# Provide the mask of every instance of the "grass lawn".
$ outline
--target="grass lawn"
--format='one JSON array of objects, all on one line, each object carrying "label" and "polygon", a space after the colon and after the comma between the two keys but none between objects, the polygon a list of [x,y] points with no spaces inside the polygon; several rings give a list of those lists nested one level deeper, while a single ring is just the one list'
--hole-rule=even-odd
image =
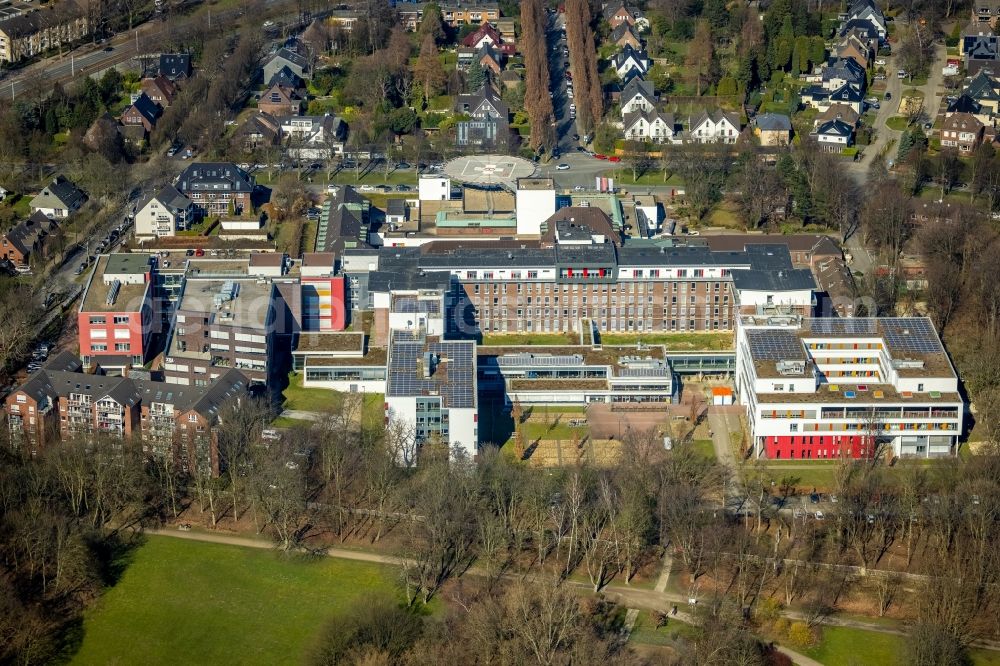
[{"label": "grass lawn", "polygon": [[288,386],[283,392],[284,399],[283,408],[290,410],[324,412],[333,411],[339,408],[342,402],[342,398],[340,394],[332,390],[316,388],[306,388],[302,386],[303,375],[290,371]]},{"label": "grass lawn", "polygon": [[904,637],[843,627],[835,627],[825,626],[823,630],[822,640],[818,645],[803,651],[806,655],[828,666],[854,666],[858,664],[889,664],[898,663],[904,647]]},{"label": "grass lawn", "polygon": [[821,491],[833,490],[835,482],[837,465],[819,462],[799,461],[802,466],[811,465],[808,469],[796,468],[788,469],[780,465],[767,464],[767,470],[777,484],[786,477],[797,479],[795,486],[802,492],[808,492],[815,488]]},{"label": "grass lawn", "polygon": [[673,174],[669,175],[665,182],[662,169],[654,169],[640,175],[638,179],[633,179],[633,172],[629,167],[608,172],[604,175],[615,178],[616,185],[636,186],[640,185],[651,186],[667,186],[682,187],[683,183],[679,177]]},{"label": "grass lawn", "polygon": [[[387,184],[391,185],[406,184],[415,188],[417,184],[417,175],[415,169],[399,170],[391,170],[387,177],[384,168],[377,168],[359,178],[356,169],[343,169],[333,176],[332,183],[356,185],[354,184]],[[323,173],[313,177],[315,182],[325,182]],[[407,193],[401,193],[396,196],[406,196]]]},{"label": "grass lawn", "polygon": [[668,333],[632,334],[600,334],[600,342],[605,345],[634,345],[640,341],[645,344],[665,345],[669,351],[677,350],[706,351],[731,351],[733,347],[733,333]]},{"label": "grass lawn", "polygon": [[17,195],[15,200],[11,205],[14,212],[19,219],[30,217],[31,213],[30,206],[30,202],[33,197],[26,195]]},{"label": "grass lawn", "polygon": [[572,427],[567,424],[567,419],[563,418],[557,425],[554,420],[548,425],[543,421],[531,421],[521,424],[525,439],[529,442],[539,439],[572,441],[575,437],[579,437],[582,441],[589,431],[588,426]]},{"label": "grass lawn", "polygon": [[396,595],[393,571],[379,565],[328,558],[300,561],[283,557],[274,552],[163,537],[150,537],[147,544],[138,549],[120,581],[85,615],[83,644],[72,662],[76,664],[259,664],[302,663],[305,651],[328,617],[349,608],[364,596],[374,593]]},{"label": "grass lawn", "polygon": [[708,226],[742,230],[744,227],[737,214],[735,207],[731,202],[723,201],[714,207],[708,215],[706,221]]},{"label": "grass lawn", "polygon": [[908,122],[906,118],[902,116],[892,116],[886,122],[886,126],[890,129],[897,131],[905,131],[908,126]]},{"label": "grass lawn", "polygon": [[482,346],[515,346],[538,345],[572,345],[579,344],[579,336],[574,334],[548,333],[515,333],[511,334],[483,334]]},{"label": "grass lawn", "polygon": [[641,611],[638,616],[632,632],[629,638],[629,642],[651,645],[670,645],[678,638],[695,639],[699,634],[699,628],[672,618],[668,620],[666,626],[657,628],[655,621],[649,611]]},{"label": "grass lawn", "polygon": [[694,450],[701,455],[712,460],[716,459],[713,441],[710,439],[705,439],[703,440],[694,440],[691,445]]}]

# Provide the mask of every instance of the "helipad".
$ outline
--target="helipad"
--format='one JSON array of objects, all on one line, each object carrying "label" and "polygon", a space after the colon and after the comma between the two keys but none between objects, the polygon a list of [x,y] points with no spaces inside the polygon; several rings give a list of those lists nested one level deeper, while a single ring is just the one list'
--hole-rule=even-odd
[{"label": "helipad", "polygon": [[535,164],[528,160],[522,158],[502,155],[481,155],[479,156],[465,156],[453,159],[446,163],[443,169],[444,173],[453,179],[464,183],[483,186],[494,185],[500,185],[515,189],[517,179],[532,176],[536,170]]}]

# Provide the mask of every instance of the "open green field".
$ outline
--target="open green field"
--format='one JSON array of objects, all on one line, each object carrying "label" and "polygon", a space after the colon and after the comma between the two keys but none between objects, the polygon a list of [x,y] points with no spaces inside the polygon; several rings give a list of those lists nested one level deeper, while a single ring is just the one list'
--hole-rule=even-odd
[{"label": "open green field", "polygon": [[605,345],[634,345],[640,342],[646,344],[665,345],[668,350],[713,351],[727,351],[733,349],[733,333],[693,333],[667,332],[665,333],[635,334],[600,334],[600,342]]},{"label": "open green field", "polygon": [[901,636],[861,630],[844,627],[835,627],[825,626],[822,632],[822,639],[818,645],[802,651],[808,656],[821,662],[826,666],[854,666],[858,664],[890,664],[903,663],[901,659],[905,639]]},{"label": "open green field", "polygon": [[[329,414],[338,412],[342,407],[344,398],[347,394],[329,389],[319,388],[308,388],[302,386],[303,375],[293,371],[288,374],[289,382],[282,394],[284,398],[283,409]],[[379,393],[364,393],[363,398],[363,418],[366,425],[371,423],[373,419],[380,422],[384,416],[383,410],[384,396]]]},{"label": "open green field", "polygon": [[153,536],[135,552],[121,580],[85,615],[82,645],[72,664],[275,664],[302,663],[306,649],[326,620],[371,593],[395,595],[392,570],[373,564],[327,558],[308,560],[285,558],[271,551]]},{"label": "open green field", "polygon": [[654,619],[649,611],[641,611],[638,616],[632,632],[629,638],[629,643],[638,643],[650,645],[670,645],[677,639],[694,639],[699,635],[700,631],[697,627],[673,618],[669,619],[666,626],[657,628]]}]

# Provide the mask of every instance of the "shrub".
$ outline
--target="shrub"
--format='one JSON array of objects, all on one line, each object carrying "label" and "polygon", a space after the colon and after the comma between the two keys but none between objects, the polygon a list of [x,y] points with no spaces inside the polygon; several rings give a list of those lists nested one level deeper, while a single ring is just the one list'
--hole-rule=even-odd
[{"label": "shrub", "polygon": [[786,618],[780,617],[772,622],[772,629],[773,633],[777,636],[783,636],[787,634],[789,627],[789,622]]},{"label": "shrub", "polygon": [[813,644],[815,639],[812,629],[805,622],[794,622],[789,628],[787,633],[789,641],[796,647],[801,648],[806,648]]},{"label": "shrub", "polygon": [[780,617],[781,605],[778,599],[772,598],[766,598],[759,602],[756,608],[757,617],[763,622],[772,622],[776,620]]}]

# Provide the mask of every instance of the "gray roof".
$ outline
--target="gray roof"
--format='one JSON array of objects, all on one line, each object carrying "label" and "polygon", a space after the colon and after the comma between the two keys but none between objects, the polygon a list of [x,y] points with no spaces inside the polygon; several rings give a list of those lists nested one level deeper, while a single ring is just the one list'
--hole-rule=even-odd
[{"label": "gray roof", "polygon": [[765,113],[755,117],[755,123],[758,129],[765,131],[791,131],[792,128],[790,119],[785,114]]},{"label": "gray roof", "polygon": [[160,54],[158,73],[173,81],[179,78],[188,77],[191,73],[191,55],[184,53],[178,53],[174,54]]},{"label": "gray roof", "polygon": [[43,364],[42,369],[45,370],[74,372],[80,370],[82,366],[80,359],[76,354],[64,350],[51,357]]},{"label": "gray roof", "polygon": [[839,119],[835,119],[823,123],[817,128],[816,133],[820,135],[833,136],[841,136],[850,137],[853,132],[853,128],[848,124]]},{"label": "gray roof", "polygon": [[623,105],[637,95],[641,95],[652,102],[655,102],[657,98],[654,87],[652,83],[641,78],[633,78],[624,87],[620,95],[621,104]]},{"label": "gray roof", "polygon": [[[423,397],[440,396],[443,408],[474,408],[476,404],[476,342],[471,340],[457,341],[439,341],[435,339],[422,337],[410,331],[393,331],[389,349],[386,395],[390,397]],[[423,368],[427,362],[431,364],[429,376],[425,378]]]},{"label": "gray roof", "polygon": [[233,163],[193,163],[181,172],[176,181],[178,190],[182,192],[193,191],[224,191],[250,193],[254,188],[249,176]]},{"label": "gray roof", "polygon": [[815,289],[815,281],[809,269],[784,269],[780,270],[738,270],[732,272],[734,286],[739,290],[766,291],[783,291]]},{"label": "gray roof", "polygon": [[38,208],[62,207],[66,209],[71,209],[83,202],[85,195],[74,183],[59,175],[30,202],[32,206]]}]

